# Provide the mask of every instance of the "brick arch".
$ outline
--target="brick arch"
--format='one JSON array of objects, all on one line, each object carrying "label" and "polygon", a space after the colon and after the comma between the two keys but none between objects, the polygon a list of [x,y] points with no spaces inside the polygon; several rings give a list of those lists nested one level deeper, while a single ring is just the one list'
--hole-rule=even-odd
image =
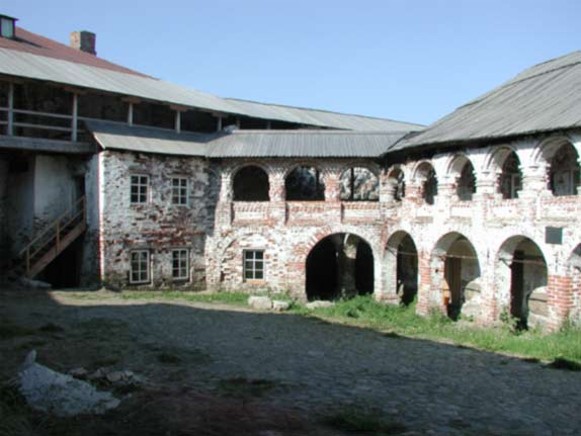
[{"label": "brick arch", "polygon": [[431,277],[432,295],[441,297],[443,308],[452,319],[457,319],[461,312],[464,305],[469,299],[480,297],[477,295],[481,273],[481,266],[475,246],[465,235],[459,232],[453,231],[443,235],[439,238],[431,252]]},{"label": "brick arch", "polygon": [[508,157],[513,153],[518,157],[517,150],[513,146],[507,145],[503,145],[501,146],[492,148],[486,156],[484,161],[483,168],[484,171],[488,171],[496,173],[500,173],[505,162]]},{"label": "brick arch", "polygon": [[576,143],[567,135],[558,135],[549,137],[539,142],[534,148],[532,152],[532,161],[534,165],[544,164],[548,165],[555,154],[562,146],[569,144],[575,151],[578,157],[580,153],[579,149],[572,144]]},{"label": "brick arch", "polygon": [[378,245],[370,242],[376,239],[372,233],[368,233],[359,228],[351,226],[342,226],[340,225],[336,226],[326,225],[327,226],[320,227],[313,235],[309,236],[306,244],[302,243],[295,244],[292,250],[293,256],[295,259],[302,254],[306,252],[307,255],[321,240],[331,235],[341,233],[348,233],[359,237],[367,243],[368,243],[372,250],[374,258],[379,259],[381,258],[380,253],[381,249]]},{"label": "brick arch", "polygon": [[501,307],[517,319],[522,327],[530,326],[531,316],[534,325],[541,322],[543,318],[548,318],[548,298],[547,294],[548,276],[548,269],[546,257],[539,245],[531,238],[523,234],[510,236],[501,243],[497,251],[495,267],[495,293]]},{"label": "brick arch", "polygon": [[[270,176],[268,171],[261,165],[251,163],[247,163],[236,168],[230,175],[230,187],[234,201],[270,201],[269,193],[270,189]],[[240,179],[241,172],[249,169],[258,169],[259,173],[246,174]]]},{"label": "brick arch", "polygon": [[426,159],[422,159],[413,166],[411,171],[412,179],[422,181],[426,179],[427,173],[431,168],[436,174],[436,178],[438,175],[436,169],[434,165],[431,161]]},{"label": "brick arch", "polygon": [[569,273],[568,275],[571,281],[570,292],[566,294],[565,300],[569,307],[565,314],[569,319],[571,323],[577,326],[581,325],[581,244],[578,244],[570,256],[568,264],[569,266]]},{"label": "brick arch", "polygon": [[322,176],[325,170],[321,167],[321,163],[320,161],[305,159],[307,160],[302,160],[293,162],[288,164],[283,167],[283,171],[281,173],[284,180],[288,177],[291,172],[300,167],[311,167],[315,168],[319,171]]},{"label": "brick arch", "polygon": [[469,163],[474,169],[474,166],[470,158],[464,153],[457,153],[447,158],[448,160],[445,166],[446,176],[459,176],[463,169],[465,165]]},{"label": "brick arch", "polygon": [[418,253],[417,246],[411,234],[404,230],[397,230],[390,235],[385,246],[385,250],[383,259],[384,273],[384,281],[382,295],[381,297],[387,301],[406,304],[411,303],[416,296],[419,285],[418,262]]},{"label": "brick arch", "polygon": [[377,252],[367,238],[361,237],[360,232],[348,231],[339,231],[322,234],[318,231],[309,241],[308,247],[303,248],[304,285],[305,293],[308,299],[333,299],[364,294],[376,294],[378,281],[377,262]]}]

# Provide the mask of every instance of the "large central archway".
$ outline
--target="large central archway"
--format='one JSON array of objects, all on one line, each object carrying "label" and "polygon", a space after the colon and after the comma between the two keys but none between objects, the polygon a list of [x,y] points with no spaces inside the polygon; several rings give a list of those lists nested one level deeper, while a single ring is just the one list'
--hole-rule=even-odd
[{"label": "large central archway", "polygon": [[308,300],[332,300],[340,298],[373,293],[374,283],[374,260],[372,250],[369,244],[357,235],[346,233],[337,233],[328,236],[317,243],[307,256],[306,265],[306,292]]}]

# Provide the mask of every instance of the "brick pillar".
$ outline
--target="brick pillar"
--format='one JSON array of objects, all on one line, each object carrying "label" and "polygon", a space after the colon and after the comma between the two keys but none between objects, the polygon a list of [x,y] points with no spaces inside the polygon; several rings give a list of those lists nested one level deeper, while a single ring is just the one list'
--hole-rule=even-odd
[{"label": "brick pillar", "polygon": [[430,308],[430,299],[432,282],[431,277],[431,258],[430,253],[422,252],[418,252],[418,299],[416,308],[416,312],[421,315],[428,315]]},{"label": "brick pillar", "polygon": [[325,201],[340,201],[340,175],[332,172],[326,173],[324,178],[325,188]]},{"label": "brick pillar", "polygon": [[536,198],[540,195],[546,195],[550,196],[551,194],[547,186],[547,168],[546,164],[541,164],[539,165],[529,166],[523,169],[522,189],[519,194],[519,198]]},{"label": "brick pillar", "polygon": [[269,207],[269,219],[273,225],[284,223],[286,218],[285,183],[284,174],[280,171],[269,174],[269,196],[270,200]]},{"label": "brick pillar", "polygon": [[547,302],[549,314],[549,322],[548,329],[552,331],[557,330],[562,326],[567,319],[573,306],[573,282],[572,277],[568,276],[553,275],[549,275],[547,283]]},{"label": "brick pillar", "polygon": [[439,203],[445,202],[458,201],[457,188],[457,182],[456,177],[452,176],[445,176],[438,183],[438,192],[436,198]]},{"label": "brick pillar", "polygon": [[423,186],[423,181],[413,181],[406,185],[404,201],[409,201],[413,202],[417,204],[422,204],[424,201],[422,196]]}]

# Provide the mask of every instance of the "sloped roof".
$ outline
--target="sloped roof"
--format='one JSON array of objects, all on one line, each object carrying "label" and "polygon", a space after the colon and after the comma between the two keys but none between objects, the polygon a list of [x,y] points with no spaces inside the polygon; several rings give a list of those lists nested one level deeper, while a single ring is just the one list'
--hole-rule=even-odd
[{"label": "sloped roof", "polygon": [[213,137],[209,135],[188,133],[178,133],[172,130],[140,126],[130,126],[125,123],[106,121],[91,120],[84,123],[102,149],[113,149],[149,153],[188,156],[196,156],[205,157],[207,148],[206,143]]},{"label": "sloped roof", "polygon": [[424,127],[417,124],[309,109],[274,105],[224,98],[174,84],[145,75],[35,34],[17,26],[15,39],[0,38],[0,74],[39,80],[107,92],[220,113],[246,116],[261,119],[294,123],[315,127],[352,130],[368,130],[385,131],[398,130],[416,131]]},{"label": "sloped roof", "polygon": [[358,115],[346,114],[315,109],[294,107],[283,105],[267,103],[263,103],[239,99],[227,98],[226,100],[242,110],[254,113],[257,118],[272,118],[274,116],[281,119],[292,120],[297,123],[318,126],[325,126],[339,129],[365,131],[377,131],[381,132],[390,131],[418,131],[426,127],[423,125],[381,118]]},{"label": "sloped roof", "polygon": [[457,109],[419,133],[411,135],[394,146],[390,151],[432,144],[441,144],[467,142],[519,136],[549,131],[581,127],[581,50],[567,55],[533,66],[502,85]]},{"label": "sloped roof", "polygon": [[124,73],[147,77],[146,75],[113,63],[101,58],[31,32],[17,26],[15,27],[15,39],[5,38],[0,38],[0,48],[38,55],[67,61]]},{"label": "sloped roof", "polygon": [[86,122],[87,127],[102,148],[124,150],[149,153],[216,158],[250,157],[255,158],[280,157],[333,157],[346,158],[361,157],[374,158],[379,156],[390,146],[400,139],[407,132],[360,132],[321,130],[241,130],[230,133],[224,132],[209,134],[176,133],[172,130],[141,126],[130,126],[125,123],[91,120]]},{"label": "sloped roof", "polygon": [[208,157],[232,158],[237,157],[346,157],[365,157],[374,158],[380,156],[387,149],[408,133],[406,132],[352,132],[348,131],[312,130],[263,130],[257,131],[241,130],[219,137],[208,146]]}]

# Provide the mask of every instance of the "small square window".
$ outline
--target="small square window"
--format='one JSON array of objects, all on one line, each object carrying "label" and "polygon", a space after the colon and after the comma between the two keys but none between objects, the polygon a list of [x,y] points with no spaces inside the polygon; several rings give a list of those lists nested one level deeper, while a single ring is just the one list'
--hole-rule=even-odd
[{"label": "small square window", "polygon": [[188,179],[183,177],[173,177],[172,180],[172,192],[171,196],[172,200],[172,204],[177,205],[188,205]]},{"label": "small square window", "polygon": [[264,280],[264,250],[244,250],[244,280]]},{"label": "small square window", "polygon": [[130,181],[130,202],[133,204],[142,204],[147,203],[148,199],[149,181],[149,177],[144,175],[132,175]]},{"label": "small square window", "polygon": [[131,252],[130,257],[130,283],[134,284],[145,283],[150,283],[150,254],[148,250],[137,250]]},{"label": "small square window", "polygon": [[187,249],[176,249],[172,251],[172,278],[175,280],[189,280],[189,253]]}]

